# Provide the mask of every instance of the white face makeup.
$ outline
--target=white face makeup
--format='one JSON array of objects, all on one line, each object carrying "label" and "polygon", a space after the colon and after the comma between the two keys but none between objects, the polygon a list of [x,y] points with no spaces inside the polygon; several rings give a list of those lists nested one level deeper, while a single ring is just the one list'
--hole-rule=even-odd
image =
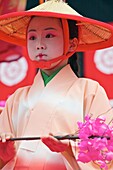
[{"label": "white face makeup", "polygon": [[64,47],[64,43],[62,26],[60,20],[60,19],[44,17],[34,17],[31,21],[28,28],[27,37],[27,43],[28,53],[31,60],[38,61],[48,61],[52,59],[56,58],[62,55],[63,55]]}]

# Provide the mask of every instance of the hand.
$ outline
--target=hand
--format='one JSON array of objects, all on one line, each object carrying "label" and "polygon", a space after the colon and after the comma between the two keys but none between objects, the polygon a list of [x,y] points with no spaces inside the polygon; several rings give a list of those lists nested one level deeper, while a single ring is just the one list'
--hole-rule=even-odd
[{"label": "hand", "polygon": [[56,137],[55,139],[51,133],[50,135],[43,137],[41,137],[42,142],[53,152],[61,152],[61,153],[69,163],[71,166],[73,170],[81,170],[81,169],[78,164],[75,157],[74,156],[69,143],[69,140],[65,139],[67,140],[57,140]]},{"label": "hand", "polygon": [[1,133],[0,136],[0,158],[3,162],[5,164],[12,159],[13,159],[16,154],[16,152],[15,143],[12,141],[8,141],[8,138],[9,140],[12,136],[13,138],[13,135],[8,133]]},{"label": "hand", "polygon": [[42,142],[53,152],[63,152],[68,148],[69,144],[69,140],[58,140],[55,138],[50,134],[50,135],[43,137],[41,137]]}]

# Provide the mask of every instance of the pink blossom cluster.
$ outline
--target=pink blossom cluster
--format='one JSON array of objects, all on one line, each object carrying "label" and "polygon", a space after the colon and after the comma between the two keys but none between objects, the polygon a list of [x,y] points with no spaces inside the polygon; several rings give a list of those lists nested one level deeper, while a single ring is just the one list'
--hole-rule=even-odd
[{"label": "pink blossom cluster", "polygon": [[78,122],[79,135],[80,141],[78,144],[79,148],[78,161],[80,161],[84,163],[87,163],[91,161],[95,161],[103,170],[107,170],[108,169],[108,165],[113,158],[113,122],[112,125],[110,125],[106,124],[106,120],[105,118],[101,116],[96,118],[96,119],[91,118],[90,114],[85,117],[85,122]]}]

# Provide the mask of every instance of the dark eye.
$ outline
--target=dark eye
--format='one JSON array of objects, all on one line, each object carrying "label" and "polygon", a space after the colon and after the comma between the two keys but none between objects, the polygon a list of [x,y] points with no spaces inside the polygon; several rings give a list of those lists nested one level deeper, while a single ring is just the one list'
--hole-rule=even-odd
[{"label": "dark eye", "polygon": [[30,38],[29,36],[29,40],[35,40],[37,38],[35,36],[31,36]]},{"label": "dark eye", "polygon": [[46,38],[53,38],[55,36],[52,34],[48,34],[47,33]]}]

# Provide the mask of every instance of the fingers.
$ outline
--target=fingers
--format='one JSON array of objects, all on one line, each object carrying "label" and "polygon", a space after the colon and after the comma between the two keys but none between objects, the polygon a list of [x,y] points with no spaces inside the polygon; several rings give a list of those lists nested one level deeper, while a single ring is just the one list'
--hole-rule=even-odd
[{"label": "fingers", "polygon": [[1,133],[0,136],[0,141],[4,143],[5,142],[13,136],[11,133]]},{"label": "fingers", "polygon": [[59,141],[55,138],[52,136],[48,135],[48,136],[41,137],[42,142],[46,144],[46,145],[59,143]]},{"label": "fingers", "polygon": [[52,136],[50,135],[46,136],[41,138],[42,141],[51,151],[56,152],[62,152],[66,150],[69,145],[69,140],[61,140],[63,141],[58,140]]}]

